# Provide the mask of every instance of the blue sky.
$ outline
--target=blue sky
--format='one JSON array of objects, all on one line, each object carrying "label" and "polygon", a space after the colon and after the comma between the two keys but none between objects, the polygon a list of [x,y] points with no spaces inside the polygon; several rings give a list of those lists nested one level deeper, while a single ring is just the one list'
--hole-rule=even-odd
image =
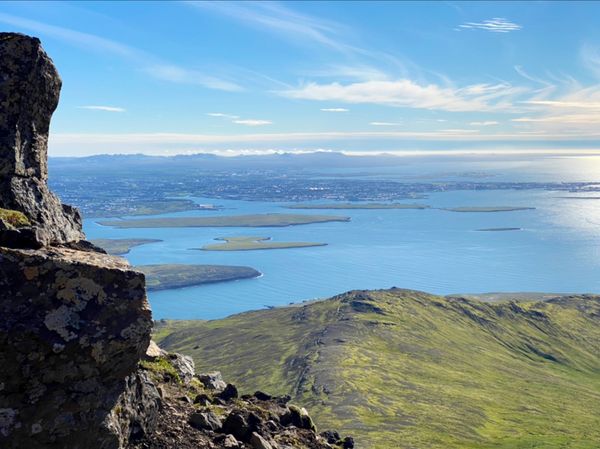
[{"label": "blue sky", "polygon": [[58,68],[64,82],[60,104],[53,121],[50,155],[75,155],[140,152],[166,154],[208,151],[223,154],[324,150],[366,152],[475,151],[596,151],[600,146],[600,3],[520,2],[364,2],[243,2],[239,3],[203,2],[77,2],[73,3],[0,2],[0,29],[39,36]]}]

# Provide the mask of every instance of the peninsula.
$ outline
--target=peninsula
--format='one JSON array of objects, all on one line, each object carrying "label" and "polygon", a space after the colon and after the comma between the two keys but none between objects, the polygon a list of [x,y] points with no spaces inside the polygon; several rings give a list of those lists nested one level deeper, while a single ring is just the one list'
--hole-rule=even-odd
[{"label": "peninsula", "polygon": [[140,246],[146,244],[160,242],[163,240],[155,239],[142,239],[97,239],[91,240],[91,243],[105,250],[108,254],[121,256],[127,254],[133,247]]},{"label": "peninsula", "polygon": [[253,268],[242,266],[206,265],[162,264],[136,266],[136,270],[140,271],[146,275],[146,288],[149,290],[160,290],[173,289],[218,282],[222,282],[259,277],[261,273]]}]

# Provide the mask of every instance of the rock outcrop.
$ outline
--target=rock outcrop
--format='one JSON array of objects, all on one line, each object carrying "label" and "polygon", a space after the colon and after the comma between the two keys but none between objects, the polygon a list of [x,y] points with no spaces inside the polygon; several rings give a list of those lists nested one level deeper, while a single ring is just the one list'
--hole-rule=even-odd
[{"label": "rock outcrop", "polygon": [[0,33],[0,208],[22,212],[28,219],[31,225],[17,228],[0,224],[0,245],[26,248],[65,243],[85,239],[81,229],[81,216],[75,208],[63,204],[47,187],[47,143],[51,116],[57,106],[62,82],[51,60],[44,51],[38,39],[15,33]]},{"label": "rock outcrop", "polygon": [[151,313],[146,299],[143,276],[132,270],[124,260],[103,254],[54,247],[37,250],[0,249],[0,417],[0,447],[29,448],[43,447],[78,448],[90,447],[107,448],[120,448],[120,432],[113,432],[107,421],[111,411],[128,385],[126,378],[134,373],[150,339]]},{"label": "rock outcrop", "polygon": [[[14,33],[0,33],[0,448],[7,449],[233,448],[278,449],[294,448],[321,449],[331,448],[333,432],[320,437],[305,410],[287,406],[284,398],[273,399],[263,393],[239,398],[237,388],[224,382],[217,372],[203,376],[206,386],[195,376],[193,360],[188,356],[166,353],[150,342],[152,319],[146,296],[144,275],[132,269],[124,259],[108,255],[85,240],[78,210],[62,204],[47,186],[47,143],[50,118],[57,105],[61,82],[54,65],[42,49],[38,39]],[[352,447],[349,440],[344,440],[337,446]]]},{"label": "rock outcrop", "polygon": [[152,387],[138,370],[138,362],[149,344],[152,320],[146,296],[144,275],[132,269],[124,259],[109,256],[84,240],[80,216],[76,209],[62,204],[47,186],[47,143],[50,118],[58,103],[61,81],[52,62],[43,50],[38,39],[15,33],[0,33],[0,448],[121,448],[133,436],[148,428],[156,417],[159,405]]}]

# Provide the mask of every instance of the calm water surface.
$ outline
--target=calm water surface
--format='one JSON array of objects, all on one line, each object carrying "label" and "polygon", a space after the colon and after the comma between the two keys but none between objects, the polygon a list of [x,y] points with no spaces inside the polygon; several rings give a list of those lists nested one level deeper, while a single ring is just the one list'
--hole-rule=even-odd
[{"label": "calm water surface", "polygon": [[[351,216],[351,222],[316,224],[279,228],[188,228],[166,229],[115,229],[98,225],[94,220],[86,220],[84,225],[88,238],[156,238],[163,242],[136,247],[126,256],[132,264],[170,263],[244,265],[253,267],[264,273],[261,278],[149,293],[155,318],[213,319],[248,310],[331,296],[352,289],[370,289],[396,286],[443,294],[463,292],[519,291],[600,292],[600,200],[559,199],[569,193],[538,190],[523,191],[458,191],[433,194],[421,201],[434,207],[470,206],[532,206],[536,210],[490,213],[457,213],[440,210],[365,210],[295,211],[283,209],[276,203],[196,199],[201,203],[213,203],[226,207],[220,211],[197,211],[172,214],[167,216],[218,215],[277,212],[282,213],[322,213]],[[329,243],[324,247],[236,252],[211,252],[189,250],[212,242],[215,237],[249,235],[270,237],[277,241],[312,241]],[[518,227],[521,231],[497,232],[478,232],[477,228]]]}]

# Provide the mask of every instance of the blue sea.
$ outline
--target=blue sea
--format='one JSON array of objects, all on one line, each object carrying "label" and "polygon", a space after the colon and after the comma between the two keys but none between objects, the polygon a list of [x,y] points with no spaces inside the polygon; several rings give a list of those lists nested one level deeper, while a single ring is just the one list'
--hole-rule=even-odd
[{"label": "blue sea", "polygon": [[[415,201],[435,207],[482,206],[535,206],[535,210],[486,213],[460,213],[436,209],[416,210],[287,210],[284,203],[195,198],[196,202],[220,205],[223,209],[216,211],[187,211],[166,216],[191,216],[281,213],[325,214],[350,216],[352,221],[273,228],[187,228],[165,229],[117,229],[100,225],[90,218],[83,225],[89,238],[152,238],[164,241],[133,248],[126,258],[134,265],[164,263],[244,265],[258,269],[263,275],[259,278],[148,293],[155,319],[214,319],[245,311],[327,297],[353,289],[375,289],[395,286],[442,294],[477,292],[600,292],[600,200],[563,198],[559,197],[600,195],[540,190],[451,191],[431,194],[425,199]],[[256,251],[218,252],[191,250],[213,242],[215,238],[241,235],[270,237],[275,241],[307,241],[328,243],[322,247]],[[508,169],[505,165],[491,180],[590,181],[598,174],[596,159],[591,166],[584,158],[576,160],[569,170],[560,171],[569,161],[553,161],[547,170],[525,170],[512,177],[506,174]],[[479,228],[519,227],[519,231],[481,232]],[[513,167],[515,173],[524,166]]]}]

